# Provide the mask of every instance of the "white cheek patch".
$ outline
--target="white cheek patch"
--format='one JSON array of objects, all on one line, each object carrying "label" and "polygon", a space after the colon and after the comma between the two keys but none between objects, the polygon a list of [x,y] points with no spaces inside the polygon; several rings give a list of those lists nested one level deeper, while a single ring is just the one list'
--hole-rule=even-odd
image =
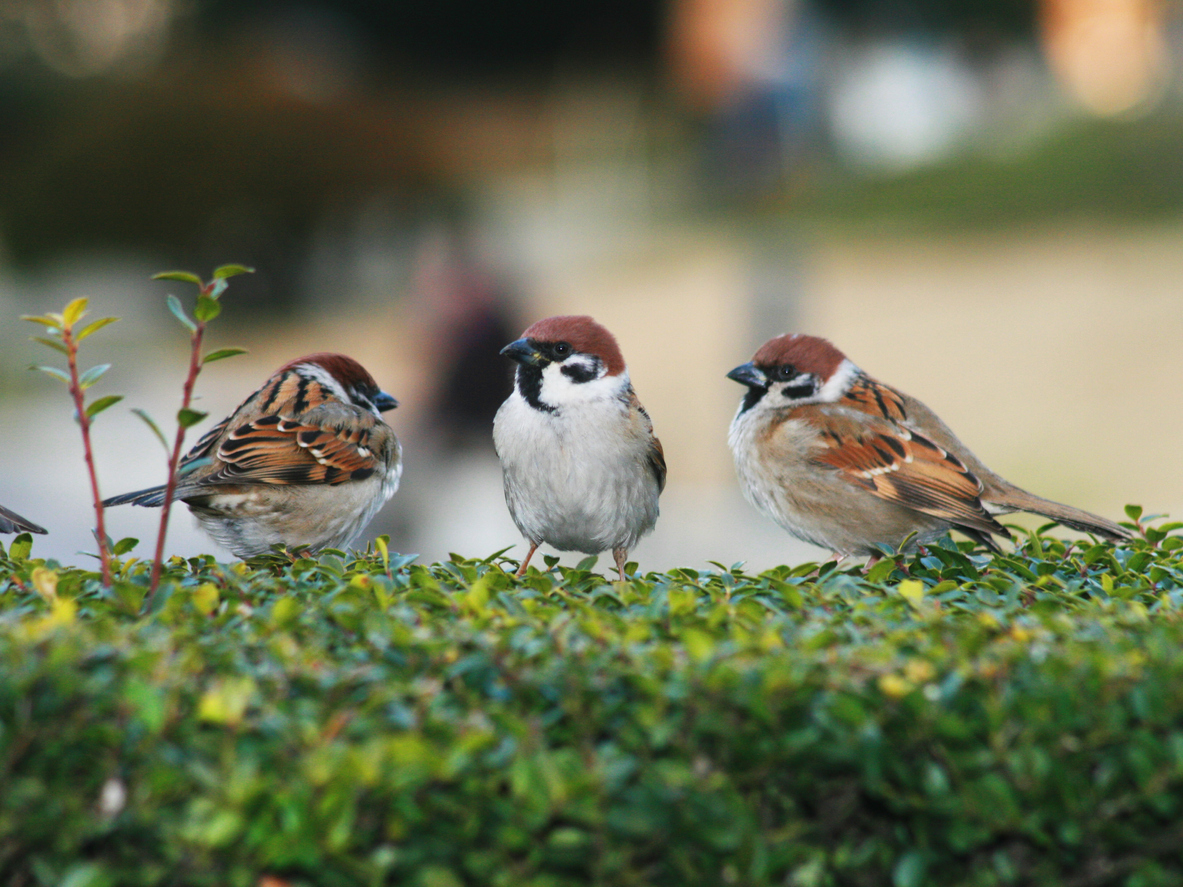
[{"label": "white cheek patch", "polygon": [[848,359],[843,359],[828,381],[819,389],[813,400],[817,402],[836,402],[844,395],[855,378],[860,372],[859,368]]},{"label": "white cheek patch", "polygon": [[[622,385],[628,387],[627,372],[612,377],[606,376],[606,367],[599,361],[585,355],[578,355],[560,364],[552,362],[542,370],[541,402],[557,407],[615,396]],[[586,381],[578,381],[570,374],[563,372],[564,367],[576,366],[576,376],[586,375]]]}]

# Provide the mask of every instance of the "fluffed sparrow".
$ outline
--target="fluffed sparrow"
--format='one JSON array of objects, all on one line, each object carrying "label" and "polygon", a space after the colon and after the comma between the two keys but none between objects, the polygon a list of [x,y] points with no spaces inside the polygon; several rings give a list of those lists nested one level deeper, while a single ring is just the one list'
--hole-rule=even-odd
[{"label": "fluffed sparrow", "polygon": [[0,505],[0,533],[9,533],[28,532],[42,534],[47,534],[47,530],[37,525],[6,508]]},{"label": "fluffed sparrow", "polygon": [[621,351],[613,335],[589,316],[555,316],[535,323],[500,352],[517,363],[513,391],[495,415],[493,434],[495,447],[502,464],[505,496],[512,519],[531,545],[517,575],[522,575],[536,549],[543,541],[555,548],[594,554],[611,549],[622,581],[627,554],[639,538],[653,529],[659,513],[658,500],[667,476],[662,446],[653,433],[652,423],[633,390]]},{"label": "fluffed sparrow", "polygon": [[794,536],[842,555],[880,555],[878,544],[898,548],[910,534],[917,533],[910,545],[923,544],[954,528],[997,552],[994,535],[1011,536],[994,516],[1019,511],[1037,513],[1072,528],[1111,539],[1127,539],[1130,532],[1106,518],[1030,494],[988,469],[925,404],[868,376],[825,339],[802,335],[781,335],[762,345],[751,361],[732,370],[727,376],[749,388],[730,426],[729,442],[746,499]]},{"label": "fluffed sparrow", "polygon": [[[231,415],[205,434],[182,460],[174,499],[185,502],[204,530],[241,559],[267,553],[274,544],[315,552],[349,545],[397,489],[402,469],[400,444],[380,414],[397,406],[395,399],[379,389],[371,375],[356,361],[341,354],[319,353],[294,360],[279,369],[260,389],[248,397]],[[166,487],[160,486],[107,499],[105,505],[133,504],[155,507],[162,506]]]}]

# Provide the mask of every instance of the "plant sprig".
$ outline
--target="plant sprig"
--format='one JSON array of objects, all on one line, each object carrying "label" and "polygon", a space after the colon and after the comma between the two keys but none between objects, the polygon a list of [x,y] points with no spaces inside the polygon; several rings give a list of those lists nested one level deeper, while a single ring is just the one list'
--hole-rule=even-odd
[{"label": "plant sprig", "polygon": [[139,409],[132,411],[146,423],[165,448],[168,462],[168,474],[148,593],[144,603],[145,611],[149,608],[160,582],[167,527],[178,479],[178,470],[186,431],[207,417],[207,413],[192,409],[191,404],[196,380],[202,367],[207,363],[246,353],[242,348],[225,348],[202,354],[203,339],[207,324],[218,317],[222,310],[220,299],[227,287],[229,278],[246,273],[253,273],[254,269],[235,264],[219,266],[207,283],[191,272],[181,271],[160,272],[152,277],[156,280],[168,280],[194,284],[199,288],[193,318],[189,317],[179,299],[170,293],[165,300],[169,310],[189,332],[191,344],[189,370],[183,386],[181,405],[176,415],[177,427],[171,450],[162,431],[146,412]]},{"label": "plant sprig", "polygon": [[122,395],[107,395],[86,403],[86,393],[110,368],[110,364],[100,364],[80,372],[77,359],[79,344],[94,333],[119,319],[114,317],[107,317],[95,320],[76,331],[76,326],[86,313],[88,301],[85,297],[72,300],[60,314],[52,312],[42,315],[25,315],[20,319],[45,326],[47,336],[32,336],[31,339],[66,356],[67,370],[45,364],[32,367],[66,384],[75,406],[75,418],[80,427],[96,517],[95,533],[99,549],[103,586],[111,586],[110,546],[105,527],[104,513],[90,435],[90,426],[98,414],[122,400]]}]

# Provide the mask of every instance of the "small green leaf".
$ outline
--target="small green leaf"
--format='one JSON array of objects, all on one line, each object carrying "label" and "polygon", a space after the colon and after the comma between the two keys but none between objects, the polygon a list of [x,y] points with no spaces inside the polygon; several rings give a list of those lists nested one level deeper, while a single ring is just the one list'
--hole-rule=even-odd
[{"label": "small green leaf", "polygon": [[227,358],[241,354],[248,353],[246,349],[232,347],[214,351],[206,355],[202,360],[203,365],[210,362]]},{"label": "small green leaf", "polygon": [[138,539],[130,537],[125,537],[114,544],[111,550],[114,555],[121,556],[135,548],[139,543]]},{"label": "small green leaf", "polygon": [[123,395],[109,395],[98,399],[89,404],[85,411],[87,418],[92,418],[101,412],[119,402],[123,399]]},{"label": "small green leaf", "polygon": [[1132,521],[1137,522],[1143,512],[1143,507],[1139,505],[1127,504],[1124,508],[1125,513]]},{"label": "small green leaf", "polygon": [[21,562],[27,559],[31,551],[32,545],[32,535],[26,532],[20,534],[13,539],[9,546],[9,558],[14,562]]},{"label": "small green leaf", "polygon": [[110,369],[111,364],[101,364],[93,367],[87,370],[80,376],[79,383],[80,387],[85,390],[94,385],[106,371]]},{"label": "small green leaf", "polygon": [[178,423],[184,428],[189,428],[196,424],[208,416],[208,413],[197,411],[188,408],[184,408],[178,411],[177,418]]},{"label": "small green leaf", "polygon": [[132,408],[132,412],[144,421],[152,431],[165,449],[167,455],[169,452],[169,445],[164,435],[158,426],[145,410],[138,408]]},{"label": "small green leaf", "polygon": [[72,328],[77,321],[82,317],[86,310],[88,299],[84,297],[80,297],[71,301],[66,307],[62,315],[62,325],[66,328]]},{"label": "small green leaf", "polygon": [[30,339],[45,345],[64,354],[69,354],[68,348],[61,342],[57,340],[44,337],[32,336]]},{"label": "small green leaf", "polygon": [[204,323],[214,319],[221,313],[222,308],[220,304],[217,300],[203,294],[198,296],[195,312],[195,316],[197,320]]},{"label": "small green leaf", "polygon": [[189,272],[181,271],[169,271],[153,274],[152,279],[157,280],[171,280],[192,283],[200,287],[203,286],[203,281],[197,276]]},{"label": "small green leaf", "polygon": [[167,304],[170,311],[191,333],[196,331],[196,325],[186,314],[178,298],[171,294],[167,296]]},{"label": "small green leaf", "polygon": [[20,319],[30,322],[42,325],[51,329],[61,330],[62,325],[60,315],[52,314],[46,315],[22,315]]},{"label": "small green leaf", "polygon": [[106,326],[119,320],[119,318],[113,317],[106,317],[92,322],[80,331],[75,337],[75,342],[80,342],[93,333]]},{"label": "small green leaf", "polygon": [[214,279],[219,280],[243,274],[251,274],[255,273],[255,269],[245,266],[237,264],[229,264],[218,267],[213,274]]},{"label": "small green leaf", "polygon": [[33,366],[29,368],[39,370],[70,385],[71,380],[67,372],[59,368],[50,366]]}]

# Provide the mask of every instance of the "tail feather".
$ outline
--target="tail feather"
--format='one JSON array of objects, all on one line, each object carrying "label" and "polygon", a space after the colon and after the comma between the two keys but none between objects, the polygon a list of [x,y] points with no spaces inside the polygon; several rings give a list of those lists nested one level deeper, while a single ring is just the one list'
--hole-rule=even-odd
[{"label": "tail feather", "polygon": [[1131,538],[1131,531],[1111,520],[1071,506],[1045,499],[1015,488],[1003,492],[990,500],[990,505],[1001,506],[1009,510],[1030,512],[1046,517],[1072,529],[1117,541]]},{"label": "tail feather", "polygon": [[28,532],[40,534],[47,534],[47,530],[10,510],[0,506],[0,532],[5,533]]},{"label": "tail feather", "polygon": [[158,486],[143,490],[111,497],[103,501],[103,506],[107,507],[125,504],[133,504],[148,507],[160,507],[164,504],[165,486]]}]

